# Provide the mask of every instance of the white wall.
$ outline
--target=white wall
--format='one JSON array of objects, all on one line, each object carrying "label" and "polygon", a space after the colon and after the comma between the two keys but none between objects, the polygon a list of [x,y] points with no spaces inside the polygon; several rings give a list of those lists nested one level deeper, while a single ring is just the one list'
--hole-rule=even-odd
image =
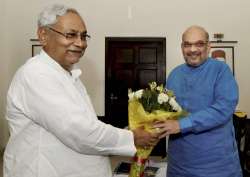
[{"label": "white wall", "polygon": [[[64,3],[69,5],[78,9],[83,16],[87,25],[88,30],[92,37],[85,55],[79,65],[83,71],[82,79],[86,86],[91,97],[98,115],[104,115],[104,100],[105,55],[105,36],[143,36],[166,37],[167,41],[167,74],[177,65],[183,62],[180,46],[182,32],[189,26],[195,24],[201,25],[207,29],[211,37],[213,33],[224,33],[224,40],[238,40],[235,63],[236,78],[239,84],[240,90],[240,99],[239,108],[250,115],[250,104],[247,103],[250,99],[250,79],[248,71],[250,64],[249,56],[250,40],[250,1],[236,0],[202,0],[204,1],[194,0],[185,1],[181,0],[159,0],[155,1],[149,0],[125,0],[121,1],[115,0],[107,0],[103,1],[99,0],[73,0],[75,1],[65,0]],[[3,98],[6,94],[5,86],[13,75],[17,68],[27,60],[31,54],[31,44],[29,38],[36,38],[36,19],[38,13],[47,3],[47,1],[41,0],[34,1],[30,0],[6,0],[6,7],[1,5],[0,10],[1,14],[4,7],[6,12],[5,16],[6,20],[3,25],[6,29],[0,28],[0,32],[6,36],[5,45],[5,49],[6,56],[3,61],[9,64],[7,75],[0,76],[1,100],[1,119],[3,115]],[[52,0],[49,2],[62,2],[58,0]],[[131,9],[131,14],[127,13],[129,8]],[[1,67],[1,73],[3,68]]]},{"label": "white wall", "polygon": [[0,25],[1,23],[0,32],[0,52],[1,56],[0,61],[1,61],[0,68],[0,153],[1,151],[1,150],[4,146],[7,139],[6,138],[7,127],[6,123],[3,118],[4,116],[5,105],[5,101],[7,85],[8,76],[7,72],[8,62],[6,56],[6,50],[5,40],[6,42],[5,33],[5,1],[1,0],[0,3],[1,3],[0,10]]}]

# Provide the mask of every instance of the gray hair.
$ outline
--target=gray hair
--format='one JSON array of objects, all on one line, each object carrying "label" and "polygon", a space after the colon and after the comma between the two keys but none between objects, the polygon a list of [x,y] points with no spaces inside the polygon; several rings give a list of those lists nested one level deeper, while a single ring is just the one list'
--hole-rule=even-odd
[{"label": "gray hair", "polygon": [[57,18],[58,16],[62,16],[69,12],[72,12],[78,14],[80,16],[76,9],[68,7],[64,6],[66,5],[58,4],[53,4],[49,6],[48,6],[39,14],[38,19],[38,27],[44,27],[55,24],[57,22]]}]

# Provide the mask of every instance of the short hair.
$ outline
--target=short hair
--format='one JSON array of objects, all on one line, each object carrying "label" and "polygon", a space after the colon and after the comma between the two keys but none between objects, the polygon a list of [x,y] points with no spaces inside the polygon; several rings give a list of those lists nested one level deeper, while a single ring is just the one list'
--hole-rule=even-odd
[{"label": "short hair", "polygon": [[70,12],[75,13],[80,16],[76,9],[68,7],[64,5],[60,4],[53,4],[44,8],[43,11],[39,14],[38,19],[38,27],[45,27],[57,23],[57,17],[59,16],[63,16],[67,13]]}]

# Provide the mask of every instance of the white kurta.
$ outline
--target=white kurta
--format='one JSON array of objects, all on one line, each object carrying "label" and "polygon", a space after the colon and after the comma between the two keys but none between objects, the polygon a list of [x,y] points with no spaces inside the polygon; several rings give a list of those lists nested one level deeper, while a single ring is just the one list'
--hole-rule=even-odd
[{"label": "white kurta", "polygon": [[9,123],[11,136],[7,145],[4,156],[4,177],[109,177],[112,175],[108,155],[120,155],[133,156],[136,151],[134,144],[133,135],[131,131],[116,128],[101,122],[97,118],[85,88],[78,77],[82,72],[79,70],[73,70],[71,75],[52,59],[42,50],[40,54],[28,60],[17,72],[12,82],[8,92],[6,117]]}]

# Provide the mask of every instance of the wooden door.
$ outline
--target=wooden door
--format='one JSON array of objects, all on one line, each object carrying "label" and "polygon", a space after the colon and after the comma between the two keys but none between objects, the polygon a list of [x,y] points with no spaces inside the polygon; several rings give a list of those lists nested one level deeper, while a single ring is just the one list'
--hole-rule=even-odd
[{"label": "wooden door", "polygon": [[149,82],[155,81],[159,84],[161,83],[165,84],[166,74],[166,42],[165,38],[121,38],[111,37],[106,39],[105,69],[105,122],[121,128],[128,126],[128,88],[135,90],[147,87]]}]

